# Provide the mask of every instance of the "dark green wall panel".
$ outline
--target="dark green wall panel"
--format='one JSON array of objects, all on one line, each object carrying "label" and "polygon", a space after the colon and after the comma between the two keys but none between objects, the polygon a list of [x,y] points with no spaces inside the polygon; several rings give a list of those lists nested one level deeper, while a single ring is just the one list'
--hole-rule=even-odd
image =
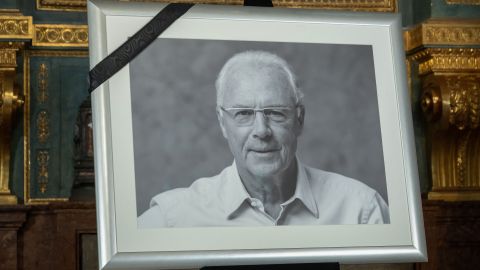
[{"label": "dark green wall panel", "polygon": [[3,9],[19,9],[19,1],[17,0],[1,0],[0,3],[0,8]]},{"label": "dark green wall panel", "polygon": [[[53,198],[65,198],[70,196],[74,178],[74,143],[75,125],[80,105],[88,96],[87,87],[88,61],[87,57],[71,57],[31,56],[30,61],[30,157],[30,197],[34,199]],[[15,137],[18,142],[14,148],[14,166],[13,175],[15,180],[14,189],[16,194],[23,198],[23,145],[17,128]],[[41,191],[39,180],[42,173],[42,166],[37,159],[41,151],[48,152],[48,181],[45,192]],[[40,102],[40,82],[39,74],[42,63],[46,66],[46,88],[47,98],[44,102]],[[47,116],[48,138],[44,141],[40,140],[38,135],[41,130],[38,120],[43,111]]]},{"label": "dark green wall panel", "polygon": [[87,12],[74,12],[70,11],[66,12],[61,11],[37,10],[36,5],[36,0],[0,0],[0,9],[19,9],[22,14],[26,16],[33,16],[33,22],[37,24],[46,24],[44,23],[53,24],[87,24]]},{"label": "dark green wall panel", "polygon": [[403,26],[408,26],[417,24],[429,18],[431,14],[431,9],[430,0],[398,0],[398,9],[402,16],[402,22]]},{"label": "dark green wall panel", "polygon": [[480,19],[480,5],[476,5],[454,4],[447,4],[445,0],[431,0],[431,18],[465,18]]}]

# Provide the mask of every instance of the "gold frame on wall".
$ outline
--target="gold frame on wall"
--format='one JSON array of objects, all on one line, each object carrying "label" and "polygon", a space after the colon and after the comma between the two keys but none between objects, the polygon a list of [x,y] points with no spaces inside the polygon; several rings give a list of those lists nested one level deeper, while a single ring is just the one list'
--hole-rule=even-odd
[{"label": "gold frame on wall", "polygon": [[86,10],[86,4],[87,0],[36,0],[36,6],[38,10],[58,11],[69,12],[67,11],[74,12],[85,12]]},{"label": "gold frame on wall", "polygon": [[0,39],[32,39],[33,33],[33,20],[32,16],[14,15],[0,15]]},{"label": "gold frame on wall", "polygon": [[476,19],[456,19],[446,20],[430,19],[405,31],[404,32],[404,46],[406,51],[410,51],[419,47],[424,46],[449,45],[465,46],[472,45],[476,45],[480,44],[480,20]]},{"label": "gold frame on wall", "polygon": [[57,24],[34,24],[34,33],[32,43],[33,46],[58,47],[88,47],[88,26],[86,25]]},{"label": "gold frame on wall", "polygon": [[[64,51],[42,50],[25,50],[24,53],[23,66],[24,70],[23,85],[23,93],[25,97],[25,101],[23,117],[24,123],[24,175],[24,203],[28,205],[31,204],[43,204],[51,202],[64,202],[69,200],[69,198],[31,198],[30,193],[30,183],[31,179],[30,174],[31,165],[30,140],[30,107],[31,101],[30,90],[30,81],[31,77],[30,68],[30,59],[32,56],[49,57],[88,57],[88,51]],[[47,171],[43,173],[48,175],[48,167]]]},{"label": "gold frame on wall", "polygon": [[[366,11],[383,12],[397,12],[397,0],[351,0],[347,1],[343,0],[272,0],[274,7],[307,8],[337,9],[344,10]],[[87,0],[37,0],[37,9],[41,10],[62,11],[86,11],[86,4]],[[119,1],[164,2],[188,3],[205,4],[215,4],[238,5],[242,5],[244,0],[178,0],[174,1],[162,0],[121,0]]]}]

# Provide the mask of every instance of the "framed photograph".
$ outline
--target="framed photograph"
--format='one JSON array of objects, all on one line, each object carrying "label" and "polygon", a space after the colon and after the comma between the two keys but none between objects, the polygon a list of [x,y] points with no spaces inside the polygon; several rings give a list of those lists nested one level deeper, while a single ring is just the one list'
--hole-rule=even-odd
[{"label": "framed photograph", "polygon": [[[179,18],[135,58],[92,93],[100,268],[105,269],[127,268],[146,269],[194,268],[204,266],[334,262],[351,263],[423,261],[427,259],[409,98],[406,83],[400,16],[396,14],[353,13],[295,9],[205,5],[195,5]],[[91,68],[113,52],[153,18],[167,4],[155,3],[138,3],[91,0],[88,4]]]}]

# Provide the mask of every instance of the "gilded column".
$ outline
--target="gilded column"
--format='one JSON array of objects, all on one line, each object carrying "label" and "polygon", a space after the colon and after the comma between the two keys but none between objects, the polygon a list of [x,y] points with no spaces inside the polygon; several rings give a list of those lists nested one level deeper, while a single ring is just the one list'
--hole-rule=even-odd
[{"label": "gilded column", "polygon": [[10,158],[10,145],[12,126],[15,112],[23,103],[23,99],[18,93],[14,86],[14,81],[16,74],[16,53],[22,46],[22,44],[10,43],[0,43],[0,204],[17,204],[17,197],[11,194],[9,186]]},{"label": "gilded column", "polygon": [[430,20],[409,30],[405,34],[406,49],[415,52],[408,56],[409,67],[415,69],[415,74],[420,80],[421,92],[421,108],[427,121],[427,134],[429,161],[431,176],[431,187],[427,197],[431,200],[480,200],[480,51],[480,20],[454,20],[450,21]]}]

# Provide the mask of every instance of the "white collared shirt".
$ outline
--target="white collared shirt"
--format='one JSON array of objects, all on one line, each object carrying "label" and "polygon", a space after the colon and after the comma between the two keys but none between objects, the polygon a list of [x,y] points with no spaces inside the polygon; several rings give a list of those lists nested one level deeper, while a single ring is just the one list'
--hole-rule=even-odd
[{"label": "white collared shirt", "polygon": [[225,169],[218,175],[212,177],[197,179],[189,188],[179,188],[164,192],[152,198],[149,209],[138,218],[138,228],[175,227],[226,226],[258,226],[297,225],[374,224],[389,223],[389,212],[387,204],[377,192],[359,181],[337,174],[309,167],[298,162],[298,168],[296,189],[294,195],[288,200],[281,204],[281,211],[276,220],[265,212],[261,201],[250,196],[241,182],[235,163]]}]

